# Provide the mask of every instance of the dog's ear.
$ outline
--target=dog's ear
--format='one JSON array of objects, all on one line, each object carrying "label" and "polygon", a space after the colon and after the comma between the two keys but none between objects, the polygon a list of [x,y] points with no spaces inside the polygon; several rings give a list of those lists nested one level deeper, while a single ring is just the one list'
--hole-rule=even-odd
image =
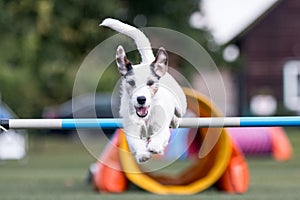
[{"label": "dog's ear", "polygon": [[121,46],[118,46],[116,53],[116,60],[118,68],[119,71],[122,76],[125,76],[126,75],[128,71],[132,70],[132,66],[131,62],[127,59],[124,48],[120,45]]},{"label": "dog's ear", "polygon": [[162,77],[167,71],[168,65],[168,55],[166,51],[163,47],[160,47],[158,50],[156,57],[154,61],[151,65],[151,68],[152,66],[154,72],[158,77]]}]

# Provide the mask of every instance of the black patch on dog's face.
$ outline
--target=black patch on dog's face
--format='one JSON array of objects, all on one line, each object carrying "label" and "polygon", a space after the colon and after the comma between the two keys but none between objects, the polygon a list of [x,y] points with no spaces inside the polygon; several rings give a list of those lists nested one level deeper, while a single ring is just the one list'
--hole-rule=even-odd
[{"label": "black patch on dog's face", "polygon": [[131,79],[125,81],[132,87],[135,87],[135,80]]},{"label": "black patch on dog's face", "polygon": [[128,72],[131,71],[132,71],[133,67],[132,69],[132,63],[131,62],[127,62],[126,65],[125,65]]},{"label": "black patch on dog's face", "polygon": [[151,72],[150,77],[149,75],[147,82],[146,80],[146,84],[149,88],[151,92],[152,96],[157,92],[158,88],[158,82],[160,78],[161,77],[156,74],[155,73],[153,69],[154,68],[150,66]]},{"label": "black patch on dog's face", "polygon": [[127,93],[131,95],[133,90],[136,88],[136,83],[134,71],[132,68],[132,65],[131,68],[128,72],[127,70],[127,72],[123,77],[123,78],[125,85],[124,85],[126,89]]},{"label": "black patch on dog's face", "polygon": [[155,82],[154,80],[148,80],[146,85],[148,86],[152,86]]},{"label": "black patch on dog's face", "polygon": [[134,74],[133,69],[132,71],[132,66],[130,71],[129,69],[124,76],[125,80],[126,78],[127,77],[135,75]]}]

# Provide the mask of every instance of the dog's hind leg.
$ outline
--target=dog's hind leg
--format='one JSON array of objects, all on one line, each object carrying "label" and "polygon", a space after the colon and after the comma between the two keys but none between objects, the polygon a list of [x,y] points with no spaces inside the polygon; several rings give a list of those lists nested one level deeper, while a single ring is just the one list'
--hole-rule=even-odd
[{"label": "dog's hind leg", "polygon": [[179,126],[179,118],[175,115],[174,115],[171,121],[170,126],[172,128],[178,128]]},{"label": "dog's hind leg", "polygon": [[170,124],[171,129],[172,128],[178,128],[179,126],[179,118],[182,117],[182,111],[180,107],[179,106],[175,106],[174,114]]}]

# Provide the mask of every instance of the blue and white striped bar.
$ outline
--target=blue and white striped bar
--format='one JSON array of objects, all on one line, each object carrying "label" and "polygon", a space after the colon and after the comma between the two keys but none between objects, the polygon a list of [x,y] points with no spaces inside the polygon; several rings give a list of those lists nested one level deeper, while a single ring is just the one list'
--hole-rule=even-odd
[{"label": "blue and white striped bar", "polygon": [[[0,125],[7,129],[11,128],[12,129],[90,129],[101,128],[105,129],[112,128],[123,128],[123,120],[120,118],[94,118],[92,119],[0,119]],[[183,118],[179,119],[179,127],[183,128],[191,128],[214,127],[265,127],[280,126],[284,127],[289,126],[300,126],[300,116],[284,116],[282,117],[231,117],[193,118]]]},{"label": "blue and white striped bar", "polygon": [[180,127],[192,128],[211,127],[269,127],[280,126],[284,127],[291,126],[300,126],[300,117],[298,116],[285,116],[283,117],[224,117],[202,118],[182,118],[180,123]]}]

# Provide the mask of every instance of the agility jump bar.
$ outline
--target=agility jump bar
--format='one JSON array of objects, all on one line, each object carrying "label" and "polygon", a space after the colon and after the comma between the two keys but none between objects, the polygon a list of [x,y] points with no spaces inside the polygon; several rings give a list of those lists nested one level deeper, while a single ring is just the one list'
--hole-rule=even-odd
[{"label": "agility jump bar", "polygon": [[[82,118],[78,119],[0,119],[0,126],[6,129],[94,129],[99,128],[106,129],[123,128],[123,119],[119,118]],[[300,116],[280,116],[276,117],[223,117],[183,118],[179,118],[179,128],[193,128],[216,127],[267,127],[280,126],[284,127],[289,126],[300,126]]]}]

